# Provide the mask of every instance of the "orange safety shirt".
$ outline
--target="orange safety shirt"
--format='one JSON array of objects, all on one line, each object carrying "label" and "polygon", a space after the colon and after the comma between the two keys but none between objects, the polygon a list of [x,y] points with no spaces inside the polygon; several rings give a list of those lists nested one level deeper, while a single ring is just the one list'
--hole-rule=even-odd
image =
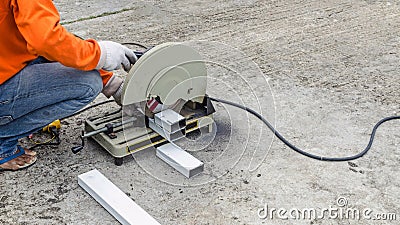
[{"label": "orange safety shirt", "polygon": [[[56,61],[66,66],[82,70],[92,70],[96,67],[100,57],[101,51],[97,42],[93,39],[83,40],[76,37],[59,24],[60,18],[58,11],[51,0],[1,0],[0,6],[0,85],[17,73],[31,61],[40,56],[42,56],[51,61]],[[105,85],[112,75],[112,72],[100,70],[103,81]]]}]

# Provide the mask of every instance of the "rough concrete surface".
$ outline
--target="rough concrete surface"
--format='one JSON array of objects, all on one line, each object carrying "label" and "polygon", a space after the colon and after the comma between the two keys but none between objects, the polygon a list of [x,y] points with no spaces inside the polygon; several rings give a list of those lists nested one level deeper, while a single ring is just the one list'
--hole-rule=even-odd
[{"label": "rough concrete surface", "polygon": [[[330,156],[345,156],[357,153],[366,146],[373,125],[383,117],[400,114],[399,74],[400,70],[400,5],[398,1],[346,0],[275,0],[267,1],[247,0],[223,1],[217,0],[181,1],[106,1],[61,0],[55,2],[60,12],[62,23],[72,32],[82,37],[121,42],[139,42],[149,46],[165,42],[199,40],[214,41],[214,47],[203,49],[210,56],[231,64],[245,62],[249,59],[255,62],[262,71],[258,75],[254,67],[243,67],[242,75],[248,83],[244,83],[230,72],[210,74],[209,94],[217,97],[243,102],[266,115],[282,134],[295,144],[315,154]],[[75,156],[69,149],[77,140],[85,118],[108,110],[115,105],[107,105],[63,121],[61,146],[38,148],[39,159],[35,166],[24,171],[0,174],[0,224],[119,224],[116,220],[77,185],[77,175],[96,168],[162,224],[398,224],[400,220],[400,151],[399,121],[389,121],[379,128],[371,151],[365,157],[349,162],[320,162],[297,154],[277,140],[259,121],[243,112],[217,103],[215,118],[216,128],[212,142],[205,138],[196,141],[196,136],[189,137],[182,145],[193,150],[195,156],[206,162],[205,173],[189,181],[154,156],[154,150],[144,151],[126,159],[122,167],[115,166],[111,157],[95,142],[89,140],[84,151]],[[283,218],[297,215],[295,210],[314,209],[319,215],[330,207],[332,215],[325,212],[324,218]],[[360,219],[340,217],[334,214],[348,210],[360,210]],[[273,214],[264,216],[266,206]],[[20,140],[26,146],[33,146],[26,140]],[[222,44],[220,49],[215,49],[215,42]],[[207,144],[196,150],[198,143]],[[255,96],[260,100],[258,105],[254,103]],[[106,100],[100,95],[96,102]],[[237,52],[243,52],[243,62]],[[236,57],[229,58],[233,51]]]}]

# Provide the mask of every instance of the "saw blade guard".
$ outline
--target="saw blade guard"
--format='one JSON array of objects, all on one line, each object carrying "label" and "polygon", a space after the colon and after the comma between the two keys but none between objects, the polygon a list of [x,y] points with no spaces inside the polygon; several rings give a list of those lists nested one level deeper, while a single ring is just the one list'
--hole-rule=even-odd
[{"label": "saw blade guard", "polygon": [[206,93],[207,75],[207,71],[206,66],[200,54],[193,48],[183,43],[165,43],[154,47],[145,53],[135,64],[129,72],[124,83],[122,94],[122,105],[125,106],[145,102],[153,98],[158,98],[164,105],[172,105],[179,101],[189,102],[189,101],[202,103]]}]

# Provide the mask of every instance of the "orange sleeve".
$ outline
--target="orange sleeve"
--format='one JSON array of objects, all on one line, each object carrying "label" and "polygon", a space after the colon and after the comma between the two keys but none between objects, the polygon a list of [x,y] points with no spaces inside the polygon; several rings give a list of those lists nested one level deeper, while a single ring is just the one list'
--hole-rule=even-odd
[{"label": "orange sleeve", "polygon": [[113,75],[113,72],[108,71],[104,70],[100,69],[102,70],[99,70],[100,75],[102,78],[103,83],[103,87],[104,87]]},{"label": "orange sleeve", "polygon": [[66,66],[82,70],[91,70],[95,68],[100,58],[101,51],[97,42],[92,39],[86,40],[82,40],[76,37],[65,29],[59,22],[60,19],[59,14],[52,1],[53,0],[12,0],[12,5],[16,24],[21,34],[27,42],[27,49],[32,54],[42,56],[52,61],[57,61]]}]

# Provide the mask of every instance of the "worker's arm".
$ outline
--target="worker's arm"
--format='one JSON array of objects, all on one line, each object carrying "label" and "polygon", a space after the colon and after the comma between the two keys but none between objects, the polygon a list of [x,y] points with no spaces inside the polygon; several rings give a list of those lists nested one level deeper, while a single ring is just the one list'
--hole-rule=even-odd
[{"label": "worker's arm", "polygon": [[[76,37],[59,24],[60,18],[57,10],[51,0],[12,0],[11,6],[13,7],[14,17],[19,30],[26,41],[28,50],[31,54],[43,56],[49,60],[57,61],[66,66],[83,70],[102,69],[110,71],[120,68],[122,63],[125,70],[129,70],[131,65],[136,61],[136,57],[133,51],[117,43],[108,41],[101,42],[97,42],[93,39],[85,40]],[[106,84],[110,77],[110,73],[101,72],[103,79],[103,83]]]},{"label": "worker's arm", "polygon": [[100,47],[96,41],[91,39],[87,40],[82,40],[76,37],[59,24],[60,18],[58,12],[53,3],[52,0],[14,0],[12,3],[15,21],[19,30],[27,42],[27,47],[31,54],[39,55],[53,61],[57,61],[66,66],[84,70],[91,70],[95,69],[99,61],[101,55],[101,51]]}]

